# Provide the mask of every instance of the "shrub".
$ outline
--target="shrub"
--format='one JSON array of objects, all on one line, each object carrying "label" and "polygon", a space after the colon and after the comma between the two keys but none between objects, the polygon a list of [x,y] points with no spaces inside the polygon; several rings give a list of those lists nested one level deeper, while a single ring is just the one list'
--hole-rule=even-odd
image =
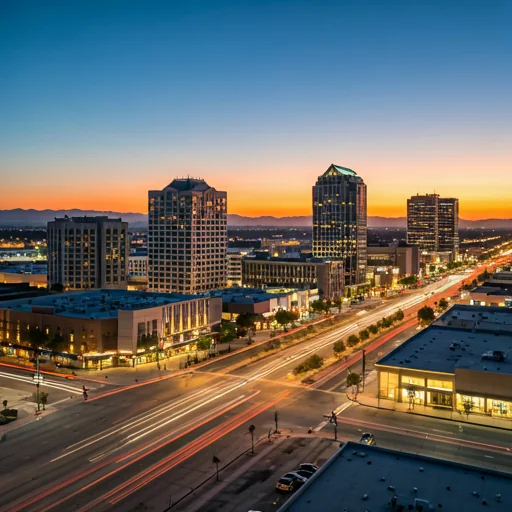
[{"label": "shrub", "polygon": [[295,367],[292,373],[296,375],[306,372],[310,370],[321,368],[323,365],[323,358],[315,354],[307,359],[302,363]]},{"label": "shrub", "polygon": [[378,333],[379,329],[379,327],[375,324],[371,324],[368,328],[369,332],[374,335]]},{"label": "shrub", "polygon": [[347,342],[348,346],[352,347],[358,344],[359,342],[359,337],[355,334],[353,334],[348,337]]},{"label": "shrub", "polygon": [[363,341],[367,340],[370,336],[368,329],[363,329],[365,330],[360,331],[359,336],[360,340]]},{"label": "shrub", "polygon": [[402,310],[400,308],[394,315],[396,321],[402,321],[404,318],[404,314]]},{"label": "shrub", "polygon": [[340,354],[346,350],[345,344],[344,344],[342,340],[338,340],[340,341],[335,342],[333,346],[333,351],[336,356],[340,355]]}]

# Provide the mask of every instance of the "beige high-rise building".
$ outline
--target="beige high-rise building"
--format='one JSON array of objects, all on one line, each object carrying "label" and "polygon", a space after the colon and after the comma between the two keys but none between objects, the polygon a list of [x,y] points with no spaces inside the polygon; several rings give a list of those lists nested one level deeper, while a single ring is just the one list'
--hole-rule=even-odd
[{"label": "beige high-rise building", "polygon": [[71,217],[62,217],[48,223],[48,286],[61,284],[65,290],[83,290],[99,288],[117,288],[126,289],[127,285],[129,243],[128,230],[128,223],[118,219],[110,219],[106,216],[88,217]]},{"label": "beige high-rise building", "polygon": [[203,179],[189,178],[178,178],[161,191],[149,191],[148,270],[148,287],[149,291],[192,293],[204,292],[226,287],[227,212],[227,193],[212,188]]}]

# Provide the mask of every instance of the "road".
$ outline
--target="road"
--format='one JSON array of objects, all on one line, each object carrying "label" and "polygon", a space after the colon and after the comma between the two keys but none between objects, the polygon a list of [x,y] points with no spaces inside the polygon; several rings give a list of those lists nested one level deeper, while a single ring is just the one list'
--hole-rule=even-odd
[{"label": "road", "polygon": [[[308,389],[295,383],[287,383],[286,376],[299,362],[312,353],[331,352],[333,342],[365,327],[400,308],[405,311],[418,306],[430,297],[457,287],[467,275],[454,275],[370,312],[305,344],[297,345],[241,368],[226,372],[226,360],[213,360],[199,370],[165,377],[145,386],[140,384],[99,394],[91,393],[90,401],[77,403],[8,433],[2,444],[1,472],[5,476],[0,483],[2,498],[1,511],[138,510],[162,510],[168,506],[170,496],[175,502],[213,473],[213,454],[226,463],[250,447],[249,424],[256,424],[256,438],[264,437],[273,426],[274,410],[279,409],[282,428],[306,432],[309,426],[316,426],[322,413],[344,406],[347,400],[339,385],[345,377],[339,374],[319,389]],[[365,415],[350,419],[344,435],[358,436],[359,429],[372,428],[382,443],[401,443],[406,436],[414,446],[419,445],[418,434],[389,429],[378,433],[375,423],[383,420]],[[456,444],[433,440],[439,453],[451,456]],[[475,431],[475,439],[489,439],[489,428]],[[497,458],[496,448],[482,446],[482,452]],[[349,407],[342,414],[354,414],[362,407]],[[470,460],[471,454],[458,450]],[[502,464],[501,458],[492,463]]]}]

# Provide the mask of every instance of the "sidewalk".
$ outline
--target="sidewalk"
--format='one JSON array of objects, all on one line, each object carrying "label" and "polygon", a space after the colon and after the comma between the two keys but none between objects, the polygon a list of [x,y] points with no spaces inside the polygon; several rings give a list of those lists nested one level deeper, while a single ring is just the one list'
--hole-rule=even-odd
[{"label": "sidewalk", "polygon": [[398,412],[406,414],[412,414],[462,423],[478,425],[507,430],[512,430],[512,421],[499,418],[494,418],[490,416],[473,413],[467,417],[461,412],[441,407],[437,408],[429,406],[415,404],[414,409],[410,410],[408,403],[398,402],[386,399],[378,399],[377,389],[378,383],[377,372],[375,371],[370,373],[365,381],[365,392],[358,395],[357,401],[360,405],[370,407]]}]

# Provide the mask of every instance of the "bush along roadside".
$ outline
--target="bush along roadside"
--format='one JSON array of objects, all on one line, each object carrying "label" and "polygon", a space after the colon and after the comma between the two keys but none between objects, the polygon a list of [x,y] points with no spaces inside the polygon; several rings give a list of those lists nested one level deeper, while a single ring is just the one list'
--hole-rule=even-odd
[{"label": "bush along roadside", "polygon": [[299,376],[303,377],[301,382],[308,385],[314,383],[314,375],[318,373],[321,369],[328,367],[336,363],[343,357],[345,357],[361,349],[376,338],[386,333],[392,327],[398,325],[403,321],[405,316],[402,310],[399,310],[392,315],[383,318],[377,322],[361,330],[359,333],[350,335],[346,340],[338,340],[333,345],[333,356],[323,360],[321,366],[313,367],[309,364],[306,364],[307,360],[296,367],[292,373],[294,377]]}]

